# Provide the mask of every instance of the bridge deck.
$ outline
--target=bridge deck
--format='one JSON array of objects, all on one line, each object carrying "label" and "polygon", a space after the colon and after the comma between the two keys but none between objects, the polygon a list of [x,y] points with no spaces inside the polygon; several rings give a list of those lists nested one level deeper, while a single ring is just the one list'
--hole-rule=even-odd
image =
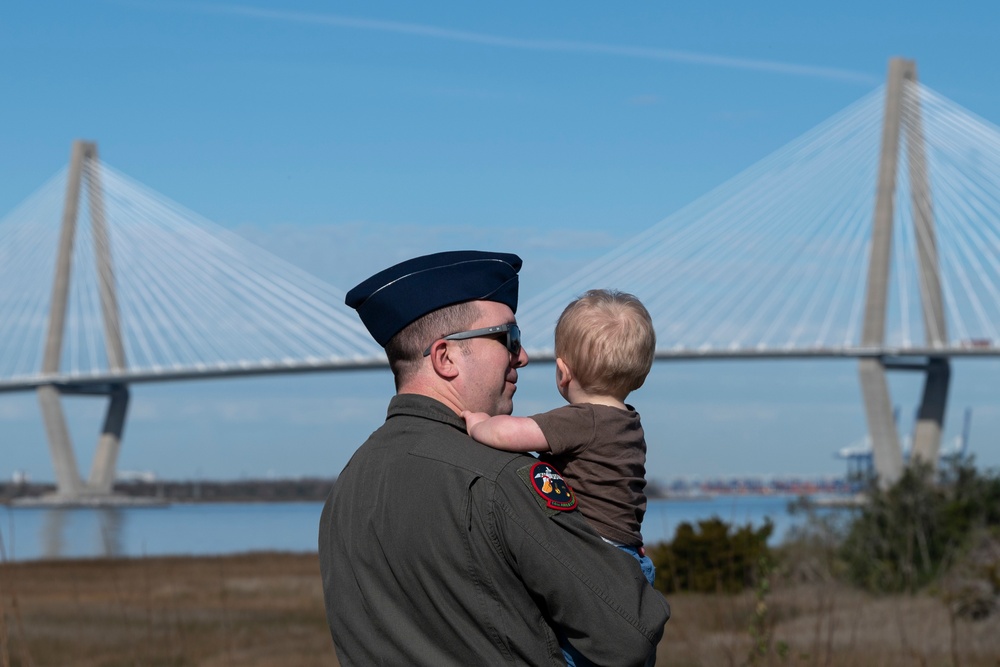
[{"label": "bridge deck", "polygon": [[[42,386],[57,386],[69,393],[103,392],[105,388],[115,384],[132,384],[301,373],[354,371],[387,368],[387,361],[383,356],[319,361],[271,361],[236,364],[222,364],[212,367],[146,369],[116,373],[68,374],[37,375],[0,381],[0,392],[30,391]],[[747,359],[745,360],[881,358],[889,362],[917,358],[993,357],[1000,356],[1000,347],[975,347],[907,348],[885,347],[873,348],[846,347],[842,348],[782,349],[689,349],[657,350],[655,359],[663,361]],[[554,361],[554,352],[550,349],[527,350],[532,363]]]}]

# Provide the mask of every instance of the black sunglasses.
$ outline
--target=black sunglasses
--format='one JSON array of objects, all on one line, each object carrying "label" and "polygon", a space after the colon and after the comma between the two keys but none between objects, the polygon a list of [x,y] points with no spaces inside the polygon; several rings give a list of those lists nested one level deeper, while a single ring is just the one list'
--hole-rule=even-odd
[{"label": "black sunglasses", "polygon": [[[444,336],[438,340],[460,340],[478,337],[497,336],[501,334],[506,334],[505,345],[510,354],[516,356],[520,354],[521,348],[520,330],[517,324],[502,324],[502,325],[459,332]],[[430,356],[432,344],[424,351],[423,356]]]}]

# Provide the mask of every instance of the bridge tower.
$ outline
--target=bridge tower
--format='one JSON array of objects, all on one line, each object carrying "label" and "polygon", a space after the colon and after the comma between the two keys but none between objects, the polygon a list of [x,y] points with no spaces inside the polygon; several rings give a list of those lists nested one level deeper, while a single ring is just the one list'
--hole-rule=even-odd
[{"label": "bridge tower", "polygon": [[[109,382],[85,386],[62,386],[56,381],[36,388],[57,481],[57,492],[49,501],[60,503],[93,502],[108,499],[111,495],[129,398],[128,386],[124,383]],[[126,360],[122,337],[111,252],[105,215],[97,147],[94,142],[76,141],[72,147],[66,194],[42,365],[42,375],[59,376],[72,270],[73,251],[82,186],[86,184],[91,228],[94,244],[106,352],[111,375],[126,370]],[[80,474],[61,403],[62,394],[108,396],[109,403],[88,480],[84,482]]]},{"label": "bridge tower", "polygon": [[[884,343],[897,172],[902,139],[905,139],[911,197],[911,208],[918,254],[920,295],[927,348],[943,348],[947,341],[931,193],[928,177],[915,61],[896,58],[890,61],[886,92],[883,131],[867,282],[866,302],[861,340],[862,347],[881,348]],[[875,470],[881,486],[889,486],[901,476],[904,462],[886,379],[886,370],[911,370],[925,373],[922,401],[918,413],[911,458],[936,467],[950,379],[949,358],[931,354],[926,359],[911,361],[881,357],[862,358],[859,363],[859,374],[872,446]]]}]

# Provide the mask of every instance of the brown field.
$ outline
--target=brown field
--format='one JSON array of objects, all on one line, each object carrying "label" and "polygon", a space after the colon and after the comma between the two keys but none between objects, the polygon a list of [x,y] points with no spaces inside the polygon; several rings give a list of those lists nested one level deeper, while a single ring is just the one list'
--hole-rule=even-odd
[{"label": "brown field", "polygon": [[[0,564],[0,666],[236,666],[240,667],[338,665],[325,621],[316,554],[265,553],[223,557],[56,561]],[[995,616],[979,622],[953,620],[943,604],[931,596],[874,598],[836,585],[811,584],[777,589],[766,597],[766,612],[750,592],[740,596],[678,595],[671,598],[673,613],[659,651],[658,665],[747,665],[751,639],[748,629],[756,609],[771,621],[772,652],[755,664],[837,666],[857,665],[1000,666],[1000,622]],[[778,641],[788,644],[783,658],[777,655]]]}]

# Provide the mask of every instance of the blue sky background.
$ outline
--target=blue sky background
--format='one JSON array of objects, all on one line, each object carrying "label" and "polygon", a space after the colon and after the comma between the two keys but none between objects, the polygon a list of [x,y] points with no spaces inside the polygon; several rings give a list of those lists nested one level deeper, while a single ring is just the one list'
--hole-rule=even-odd
[{"label": "blue sky background", "polygon": [[[916,58],[922,83],[989,120],[1000,121],[1000,70],[996,66],[1000,4],[993,2],[846,2],[662,3],[252,2],[8,2],[0,10],[0,147],[0,216],[11,210],[65,164],[74,138],[93,139],[108,164],[198,213],[255,241],[343,289],[396,261],[425,252],[470,247],[518,252],[525,259],[521,295],[529,296],[728,179],[880,85],[891,56]],[[645,387],[630,399],[645,418],[651,477],[753,473],[841,473],[845,468],[832,452],[863,437],[865,426],[855,362],[658,362]],[[354,373],[136,386],[119,467],[154,471],[164,477],[335,475],[382,416],[392,387],[388,373]],[[971,448],[984,465],[1000,464],[997,362],[956,362],[945,439],[955,436],[965,406],[974,407]],[[0,477],[24,469],[37,479],[53,478],[34,396],[0,394]],[[558,404],[550,365],[523,371],[515,411],[526,415]],[[86,473],[103,407],[98,399],[67,399],[82,469]],[[918,377],[893,377],[893,393],[907,423],[917,403]]]}]

